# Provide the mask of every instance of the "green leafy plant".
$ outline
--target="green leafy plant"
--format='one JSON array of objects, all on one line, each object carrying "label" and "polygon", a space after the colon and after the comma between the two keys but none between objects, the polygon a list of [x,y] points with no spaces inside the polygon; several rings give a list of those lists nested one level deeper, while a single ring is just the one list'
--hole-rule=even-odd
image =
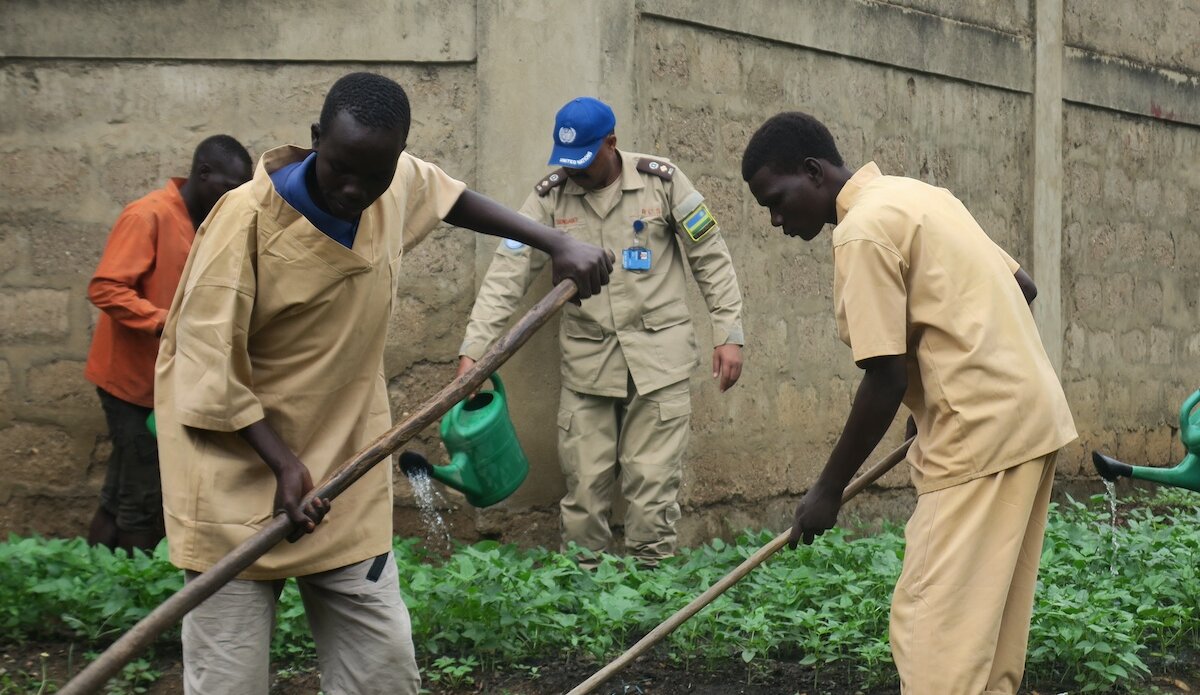
[{"label": "green leafy plant", "polygon": [[109,695],[140,695],[148,692],[150,686],[160,677],[161,673],[154,669],[148,660],[140,658],[132,661],[123,668],[120,674],[106,685],[105,692]]},{"label": "green leafy plant", "polygon": [[[571,547],[564,553],[484,542],[456,547],[448,558],[430,556],[415,540],[399,540],[394,547],[399,574],[426,680],[443,688],[474,684],[482,670],[524,670],[532,678],[548,661],[594,665],[615,656],[732,569],[774,536],[764,531],[688,549],[651,571],[626,559],[602,554],[594,571],[581,570],[572,559],[584,551]],[[1027,663],[1027,684],[1068,687],[1071,692],[1144,692],[1155,669],[1197,649],[1200,625],[1200,580],[1193,559],[1200,551],[1200,516],[1193,496],[1169,491],[1128,501],[1114,528],[1105,497],[1054,505],[1047,526]],[[865,689],[892,686],[895,678],[887,637],[890,594],[902,563],[903,532],[895,525],[863,536],[835,528],[814,545],[775,555],[666,639],[656,654],[689,671],[744,664],[746,681],[755,681],[778,660],[805,665],[814,692],[831,681],[857,683]],[[89,547],[81,541],[10,537],[0,548],[0,640],[11,643],[35,640],[65,640],[98,651],[182,585],[181,573],[168,564],[165,543],[150,555],[115,553]],[[311,670],[315,651],[295,584],[289,581],[279,602],[273,656],[277,666]],[[120,679],[117,692],[136,693],[157,675],[147,660],[136,663]],[[29,685],[14,691],[17,674],[0,672],[0,692],[38,692]],[[36,674],[22,674],[23,683],[36,682]]]},{"label": "green leafy plant", "polygon": [[442,656],[434,660],[430,666],[424,672],[424,677],[431,682],[442,684],[452,688],[457,688],[475,683],[475,679],[472,675],[479,666],[479,662],[472,656],[460,658]]}]

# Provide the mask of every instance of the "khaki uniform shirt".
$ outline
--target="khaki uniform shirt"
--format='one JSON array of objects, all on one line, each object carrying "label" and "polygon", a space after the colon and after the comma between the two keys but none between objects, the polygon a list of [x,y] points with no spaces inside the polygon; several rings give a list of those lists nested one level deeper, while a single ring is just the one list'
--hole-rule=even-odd
[{"label": "khaki uniform shirt", "polygon": [[1077,437],[1063,390],[1042,345],[1031,312],[1012,274],[1020,267],[986,235],[960,201],[947,191],[909,178],[883,176],[873,162],[858,170],[836,198],[838,224],[833,232],[835,312],[840,336],[852,349],[855,361],[886,355],[907,355],[909,387],[903,400],[913,414],[920,434],[908,456],[918,494],[940,489],[1003,470],[1057,450]]},{"label": "khaki uniform shirt", "polygon": [[[435,166],[403,153],[392,186],[362,214],[353,248],[349,250],[314,227],[278,195],[268,175],[283,165],[303,159],[309,151],[285,146],[265,153],[251,182],[225,195],[200,229],[168,316],[156,369],[156,409],[166,525],[172,562],[179,567],[202,572],[272,519],[275,482],[272,472],[235,431],[264,418],[306,466],[316,484],[391,425],[382,359],[387,328],[404,251],[423,239],[451,209],[466,187]],[[392,533],[392,467],[383,461],[334,501],[331,512],[311,536],[275,547],[239,576],[248,579],[271,579],[315,573],[348,565],[390,550]]]},{"label": "khaki uniform shirt", "polygon": [[[580,306],[566,305],[560,324],[562,384],[575,392],[612,397],[626,397],[630,374],[639,393],[647,393],[687,378],[698,363],[695,336],[685,297],[685,262],[689,265],[710,311],[714,344],[743,344],[742,299],[729,251],[701,195],[682,172],[666,160],[619,152],[623,168],[617,183],[621,191],[612,210],[606,209],[604,191],[590,192],[565,178],[561,171],[547,177],[522,205],[521,213],[538,222],[558,228],[578,239],[615,251],[618,260],[609,284]],[[548,256],[542,252],[508,240],[499,245],[475,303],[460,353],[477,360],[498,336]],[[621,250],[635,245],[634,220],[646,223],[635,244],[650,249],[652,265],[648,272],[633,272],[621,269]]]}]

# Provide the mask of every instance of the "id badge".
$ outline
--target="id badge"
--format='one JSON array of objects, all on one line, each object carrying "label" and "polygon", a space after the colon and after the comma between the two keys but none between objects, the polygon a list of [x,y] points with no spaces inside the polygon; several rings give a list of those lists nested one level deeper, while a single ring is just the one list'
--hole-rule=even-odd
[{"label": "id badge", "polygon": [[642,272],[649,271],[651,267],[651,250],[645,247],[637,246],[623,249],[623,258],[622,267],[626,270],[636,272]]}]

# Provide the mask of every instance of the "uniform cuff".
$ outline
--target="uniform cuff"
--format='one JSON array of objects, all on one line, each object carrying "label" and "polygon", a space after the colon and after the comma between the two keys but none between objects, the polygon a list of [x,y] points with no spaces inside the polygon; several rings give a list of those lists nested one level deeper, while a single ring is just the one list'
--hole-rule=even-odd
[{"label": "uniform cuff", "polygon": [[741,346],[745,345],[743,330],[740,326],[736,326],[727,330],[714,327],[713,335],[715,348],[725,344],[735,344]]},{"label": "uniform cuff", "polygon": [[222,432],[235,432],[265,418],[264,412],[261,405],[257,404],[232,417],[220,417],[176,408],[176,416],[180,424],[194,428]]},{"label": "uniform cuff", "polygon": [[474,341],[466,341],[460,346],[459,355],[467,357],[478,362],[486,351],[486,346],[480,344]]}]

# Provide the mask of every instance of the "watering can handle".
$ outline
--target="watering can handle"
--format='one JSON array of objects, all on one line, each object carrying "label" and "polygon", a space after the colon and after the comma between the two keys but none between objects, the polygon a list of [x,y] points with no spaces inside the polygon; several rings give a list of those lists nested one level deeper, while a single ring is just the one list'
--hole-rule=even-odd
[{"label": "watering can handle", "polygon": [[1195,454],[1200,454],[1200,412],[1193,418],[1192,413],[1200,403],[1200,389],[1187,398],[1180,409],[1180,438],[1189,452]]},{"label": "watering can handle", "polygon": [[497,392],[503,400],[507,401],[505,388],[502,381],[499,376],[498,372],[493,372],[489,377],[493,385],[493,390]]}]

